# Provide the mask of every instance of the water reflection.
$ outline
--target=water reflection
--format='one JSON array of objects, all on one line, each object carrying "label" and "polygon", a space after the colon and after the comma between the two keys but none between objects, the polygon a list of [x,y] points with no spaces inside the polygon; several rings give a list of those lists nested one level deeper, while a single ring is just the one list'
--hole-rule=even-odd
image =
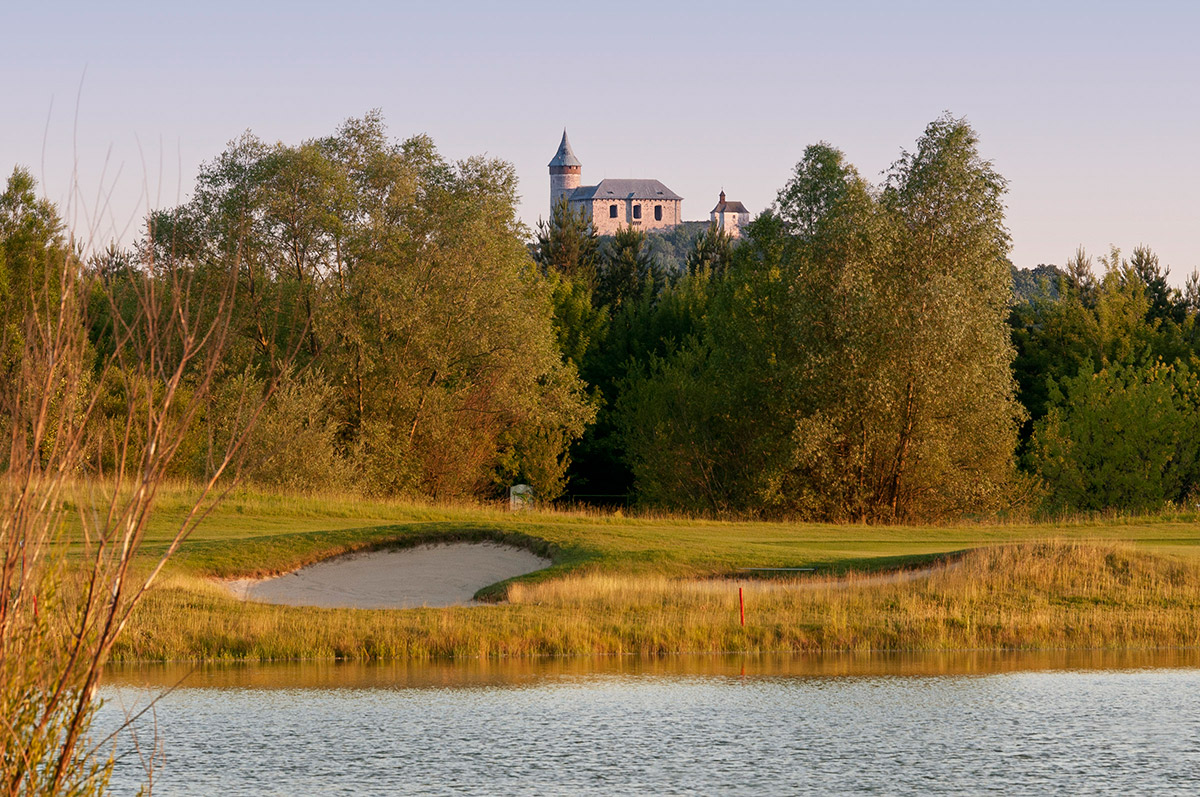
[{"label": "water reflection", "polygon": [[[826,656],[684,656],[657,658],[490,660],[376,665],[321,663],[187,667],[182,665],[113,668],[102,693],[109,701],[98,721],[111,728],[130,710],[187,676],[181,688],[169,694],[140,723],[143,741],[157,733],[164,756],[155,774],[155,795],[432,794],[979,794],[1194,794],[1200,781],[1200,651],[898,654]],[[113,783],[116,793],[133,793],[146,778],[135,750],[127,741]]]},{"label": "water reflection", "polygon": [[132,664],[109,666],[105,683],[117,686],[273,689],[343,689],[485,687],[522,687],[562,678],[637,677],[735,677],[766,678],[900,676],[904,677],[984,675],[1028,671],[1123,670],[1200,667],[1200,649],[1157,649],[1125,651],[963,651],[899,653],[678,655],[658,657],[549,657],[510,659],[470,659],[371,663],[323,661],[275,663]]}]

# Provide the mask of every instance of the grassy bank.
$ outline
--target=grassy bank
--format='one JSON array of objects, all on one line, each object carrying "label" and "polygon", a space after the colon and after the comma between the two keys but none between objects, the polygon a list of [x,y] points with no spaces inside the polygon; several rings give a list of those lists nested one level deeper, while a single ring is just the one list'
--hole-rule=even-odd
[{"label": "grassy bank", "polygon": [[[555,655],[665,654],[681,652],[924,650],[995,648],[1098,648],[1197,645],[1200,641],[1200,563],[1141,553],[1127,545],[1051,542],[982,548],[907,575],[856,574],[783,581],[677,578],[664,575],[590,572],[510,587],[508,605],[399,611],[331,610],[235,603],[210,581],[182,577],[154,594],[122,642],[122,658],[279,660],[317,658],[380,660],[413,658]],[[739,585],[746,596],[746,626],[739,623]]]},{"label": "grassy bank", "polygon": [[[298,498],[248,493],[232,496],[180,553],[166,579],[139,611],[115,653],[122,660],[256,660],[320,659],[385,660],[407,658],[753,651],[932,650],[972,648],[1121,648],[1200,645],[1200,529],[1192,518],[1122,518],[1049,524],[969,524],[923,527],[886,527],[710,521],[667,517],[626,518],[584,513],[531,513],[516,516],[486,507],[440,507],[333,497]],[[333,610],[239,603],[211,579],[282,572],[338,553],[440,539],[504,539],[552,556],[556,566],[491,590],[509,602],[491,606],[397,611]],[[786,580],[750,580],[742,567],[816,567],[815,575]],[[179,491],[166,494],[149,543],[167,535]],[[738,623],[738,586],[746,598],[746,627]]]}]

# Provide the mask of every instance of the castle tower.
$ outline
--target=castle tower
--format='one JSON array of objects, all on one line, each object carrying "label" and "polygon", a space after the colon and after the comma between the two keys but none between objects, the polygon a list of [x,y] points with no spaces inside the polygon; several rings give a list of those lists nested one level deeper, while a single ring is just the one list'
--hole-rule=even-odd
[{"label": "castle tower", "polygon": [[564,196],[569,196],[581,183],[581,176],[582,164],[573,153],[564,128],[562,139],[556,154],[549,164],[550,184],[550,201],[551,213],[556,203]]},{"label": "castle tower", "polygon": [[718,229],[735,238],[741,237],[741,229],[748,224],[750,219],[749,212],[740,201],[727,201],[725,192],[721,190],[718,203],[710,213],[710,222],[715,225]]}]

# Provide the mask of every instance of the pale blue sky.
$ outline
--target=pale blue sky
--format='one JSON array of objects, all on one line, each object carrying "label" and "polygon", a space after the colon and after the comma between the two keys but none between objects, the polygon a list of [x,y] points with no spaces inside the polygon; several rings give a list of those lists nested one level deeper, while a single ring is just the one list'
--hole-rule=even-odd
[{"label": "pale blue sky", "polygon": [[[0,169],[29,165],[54,200],[66,199],[74,162],[82,189],[77,221],[101,217],[100,235],[131,237],[146,204],[171,205],[186,197],[198,166],[247,128],[265,139],[293,142],[331,132],[345,118],[379,107],[395,137],[428,132],[448,158],[485,153],[512,161],[521,179],[522,215],[530,225],[548,210],[547,164],[566,125],[588,183],[607,177],[656,177],[683,196],[685,219],[706,218],[721,188],[756,212],[768,205],[809,142],[829,140],[874,181],[943,109],[968,118],[980,134],[983,152],[1012,183],[1008,201],[1016,265],[1061,262],[1083,243],[1093,254],[1146,242],[1171,266],[1176,284],[1200,261],[1200,4],[1180,2],[768,2],[606,3],[482,2],[401,3],[325,2],[65,2],[45,1],[0,7]],[[120,173],[105,213],[93,207],[103,185]]]}]

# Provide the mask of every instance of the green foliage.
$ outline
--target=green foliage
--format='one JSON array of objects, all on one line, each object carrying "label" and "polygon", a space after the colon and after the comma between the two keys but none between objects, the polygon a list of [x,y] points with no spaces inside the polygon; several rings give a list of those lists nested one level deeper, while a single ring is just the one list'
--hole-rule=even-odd
[{"label": "green foliage", "polygon": [[645,247],[647,235],[635,227],[622,227],[612,238],[606,241],[602,251],[600,272],[596,294],[596,302],[615,309],[638,298],[647,289],[653,292],[663,283],[663,275]]},{"label": "green foliage", "polygon": [[733,249],[733,238],[713,222],[696,238],[691,249],[686,256],[685,263],[687,274],[703,271],[719,275],[727,269],[732,259]]},{"label": "green foliage", "polygon": [[863,187],[856,170],[845,162],[844,154],[825,141],[806,148],[804,156],[786,185],[779,191],[776,201],[777,215],[788,234],[810,241],[819,238],[849,194]]},{"label": "green foliage", "polygon": [[[650,235],[631,227],[599,240],[582,213],[559,201],[530,244],[515,214],[516,180],[510,165],[483,157],[449,163],[426,136],[392,142],[377,112],[347,122],[331,136],[291,145],[242,136],[200,170],[193,200],[152,217],[150,235],[131,252],[111,247],[88,260],[90,356],[109,356],[137,307],[140,288],[186,292],[203,321],[231,302],[235,338],[217,372],[218,388],[198,418],[166,418],[187,428],[169,475],[188,478],[214,473],[214,454],[261,408],[261,428],[249,439],[242,473],[255,483],[298,489],[334,484],[374,493],[450,497],[495,495],[513,480],[532,482],[543,499],[568,491],[706,512],[749,512],[856,520],[935,518],[996,510],[1009,499],[1018,429],[1024,466],[1052,484],[1082,484],[1084,472],[1122,472],[1115,448],[1087,450],[1071,436],[1071,419],[1122,411],[1113,391],[1083,390],[1081,380],[1166,368],[1178,375],[1200,358],[1200,276],[1177,291],[1148,246],[1092,258],[1081,247],[1062,267],[1012,268],[1002,202],[1006,182],[979,153],[976,134],[963,120],[943,115],[874,187],[827,142],[808,147],[771,208],[745,227],[739,241],[700,221]],[[29,173],[17,168],[0,198],[0,366],[13,363],[32,311],[50,307],[57,267],[71,256],[53,205],[37,198]],[[151,402],[160,386],[142,384],[120,367],[106,371],[89,451],[104,469],[137,464],[117,461],[118,440],[143,434],[124,416],[131,395]],[[1148,506],[1186,493],[1168,480],[1141,493],[1115,485],[1104,506]],[[1162,397],[1144,387],[1124,389],[1128,406]],[[1052,488],[1058,504],[1091,508],[1065,486]],[[53,411],[75,412],[73,395],[64,389]],[[281,388],[267,397],[266,384],[282,376]]]},{"label": "green foliage", "polygon": [[[731,444],[752,445],[756,438],[738,434],[736,408],[730,406],[731,389],[717,389],[711,381],[713,353],[696,341],[668,359],[652,359],[643,375],[635,378],[619,405],[619,420],[624,453],[636,477],[637,499],[646,505],[671,507],[694,513],[720,513],[730,509],[730,472],[746,459],[737,457]],[[742,423],[741,428],[746,431],[754,424]]]},{"label": "green foliage", "polygon": [[573,210],[568,200],[564,196],[553,206],[550,221],[539,220],[532,253],[535,260],[545,274],[556,273],[592,288],[596,284],[599,253],[599,241],[583,209]]},{"label": "green foliage", "polygon": [[667,286],[647,275],[638,293],[618,305],[604,307],[611,315],[603,342],[591,351],[581,365],[581,373],[595,392],[599,404],[596,422],[588,431],[576,449],[577,466],[574,471],[574,492],[607,497],[609,501],[624,497],[632,489],[632,477],[628,469],[625,438],[622,433],[619,407],[630,380],[652,367],[657,360],[678,350],[702,325],[710,296],[710,277],[706,271],[681,277]]},{"label": "green foliage", "polygon": [[[1008,320],[1017,354],[1013,368],[1019,387],[1019,397],[1034,422],[1045,415],[1053,385],[1083,372],[1087,373],[1116,364],[1149,364],[1161,359],[1166,362],[1187,361],[1195,349],[1188,343],[1195,320],[1189,320],[1183,304],[1157,305],[1141,274],[1154,275],[1147,262],[1157,267],[1157,260],[1147,248],[1139,247],[1132,262],[1124,260],[1115,248],[1101,260],[1106,270],[1099,280],[1092,273],[1091,258],[1080,248],[1069,262],[1066,276],[1060,280],[1058,296],[1040,295],[1015,305]],[[1182,324],[1174,320],[1177,313],[1184,320]]]},{"label": "green foliage", "polygon": [[648,254],[667,278],[673,278],[687,271],[687,261],[690,254],[695,248],[698,240],[708,230],[709,222],[699,221],[685,221],[673,227],[651,230],[647,233],[645,245]]},{"label": "green foliage", "polygon": [[240,433],[250,425],[251,413],[260,412],[243,448],[240,460],[240,474],[248,483],[297,492],[345,488],[351,484],[351,464],[339,447],[339,424],[335,414],[339,396],[337,390],[318,369],[311,369],[301,374],[285,373],[264,403],[263,398],[267,387],[262,381],[248,374],[226,380],[213,398],[210,410],[211,428],[218,439],[198,448],[206,461],[192,472],[211,472],[213,452],[224,450],[229,437]]},{"label": "green foliage", "polygon": [[36,310],[44,320],[55,306],[60,288],[60,271],[67,259],[68,249],[63,237],[63,225],[53,204],[36,196],[36,182],[27,170],[17,167],[10,176],[0,197],[0,373],[6,374],[6,382],[12,378],[11,371],[18,359],[25,333],[24,324],[31,311]]},{"label": "green foliage", "polygon": [[1110,365],[1093,374],[1089,367],[1063,380],[1051,391],[1049,412],[1034,426],[1029,455],[1030,465],[1047,483],[1051,499],[1059,506],[1077,510],[1096,510],[1116,507],[1138,510],[1156,508],[1166,501],[1178,502],[1193,495],[1200,484],[1200,379],[1184,365],[1167,365],[1160,361],[1146,365]]},{"label": "green foliage", "polygon": [[1059,297],[1059,285],[1064,275],[1056,266],[1042,264],[1030,269],[1019,269],[1013,266],[1011,270],[1013,277],[1013,301],[1017,304],[1030,302],[1036,298],[1042,297],[1054,300]]},{"label": "green foliage", "polygon": [[1001,200],[1004,182],[977,153],[975,135],[963,121],[945,117],[930,124],[916,151],[896,162],[882,191],[875,191],[826,143],[809,147],[790,182],[780,192],[777,213],[765,213],[748,226],[748,239],[736,249],[731,270],[719,283],[701,338],[659,363],[630,389],[623,426],[639,493],[662,503],[694,509],[760,511],[841,519],[939,517],[998,507],[1007,495],[1019,408],[1009,368],[1013,352],[1003,323],[1012,286]]},{"label": "green foliage", "polygon": [[1193,270],[1186,279],[1185,285],[1180,298],[1180,303],[1185,314],[1189,316],[1193,316],[1200,311],[1200,270]]},{"label": "green foliage", "polygon": [[904,155],[889,174],[881,202],[899,229],[897,258],[900,268],[889,293],[894,322],[903,331],[887,349],[891,367],[897,368],[891,407],[902,406],[887,498],[898,515],[905,503],[919,514],[943,514],[995,508],[1004,498],[1012,470],[1017,428],[1024,411],[1016,401],[1011,366],[1014,354],[1004,322],[1011,294],[1008,233],[1003,217],[1006,182],[978,152],[976,134],[964,121],[946,115],[930,124],[913,153]]},{"label": "green foliage", "polygon": [[593,300],[593,290],[586,281],[576,280],[564,275],[550,274],[546,277],[550,285],[554,316],[554,326],[559,350],[565,360],[573,364],[577,369],[582,368],[592,352],[602,345],[607,334],[609,319],[609,308],[604,306],[597,307]]},{"label": "green foliage", "polygon": [[1079,247],[1071,258],[1066,262],[1064,279],[1060,283],[1060,292],[1076,296],[1081,303],[1089,306],[1094,303],[1098,282],[1095,276],[1092,264],[1092,259],[1088,257],[1083,247]]},{"label": "green foliage", "polygon": [[1068,262],[1056,297],[1042,294],[1014,306],[1009,322],[1018,356],[1013,364],[1023,402],[1033,421],[1026,429],[1024,466],[1046,483],[1049,501],[1056,507],[1083,510],[1152,509],[1166,502],[1184,501],[1195,489],[1197,440],[1196,389],[1191,367],[1197,355],[1196,316],[1185,290],[1182,294],[1166,285],[1167,271],[1148,247],[1139,246],[1128,260],[1115,247],[1099,260],[1104,272],[1098,279],[1089,256],[1081,247]]},{"label": "green foliage", "polygon": [[[215,286],[232,273],[239,281],[234,322],[245,344],[227,367],[228,379],[273,375],[278,359],[298,351],[300,364],[318,364],[324,376],[317,382],[298,381],[268,406],[266,427],[292,431],[298,447],[284,466],[276,454],[266,455],[255,479],[282,470],[277,483],[310,484],[351,464],[358,486],[371,491],[448,497],[488,493],[497,482],[525,474],[545,496],[558,491],[567,448],[591,416],[572,358],[564,360],[558,344],[570,342],[579,357],[603,326],[597,315],[576,313],[587,283],[589,235],[585,234],[572,266],[560,262],[554,269],[576,274],[580,283],[540,279],[522,239],[524,230],[515,214],[516,182],[511,165],[482,157],[454,163],[443,160],[428,137],[418,136],[398,144],[389,141],[378,113],[346,122],[335,135],[296,145],[268,145],[247,133],[201,171],[193,201],[156,219],[153,247],[157,257]],[[554,328],[554,309],[561,310],[563,326]],[[329,415],[313,415],[321,403]]]},{"label": "green foliage", "polygon": [[1161,320],[1170,319],[1178,321],[1183,318],[1183,310],[1178,292],[1171,288],[1167,282],[1168,270],[1160,266],[1158,257],[1148,246],[1142,245],[1135,248],[1127,266],[1130,277],[1135,277],[1142,285],[1149,303],[1148,318]]},{"label": "green foliage", "polygon": [[[670,230],[645,234],[633,228],[622,228],[614,237],[603,240],[600,283],[593,299],[607,319],[602,337],[592,337],[594,344],[577,363],[599,406],[596,422],[576,447],[572,493],[611,501],[623,499],[632,489],[627,436],[622,432],[621,405],[627,386],[658,367],[660,359],[677,352],[702,325],[710,301],[714,279],[724,272],[733,258],[734,246],[729,236],[705,223],[687,223]],[[567,336],[567,351],[578,349]]]}]

